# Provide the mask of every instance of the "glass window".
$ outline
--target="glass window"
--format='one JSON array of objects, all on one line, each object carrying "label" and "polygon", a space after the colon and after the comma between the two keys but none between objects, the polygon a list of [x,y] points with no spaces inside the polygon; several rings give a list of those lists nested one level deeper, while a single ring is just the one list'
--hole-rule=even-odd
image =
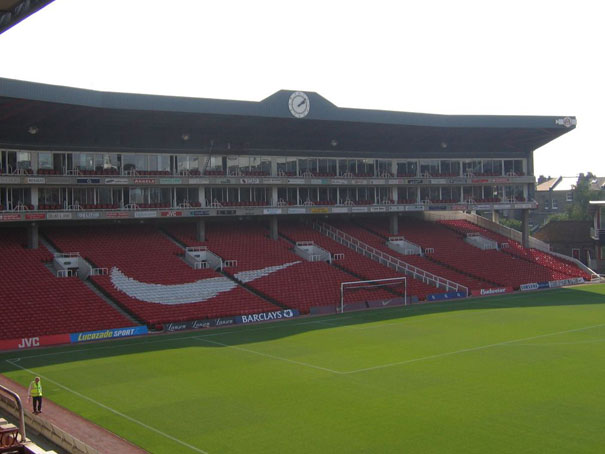
[{"label": "glass window", "polygon": [[377,160],[376,163],[377,175],[380,176],[384,177],[388,177],[392,176],[392,165],[391,167],[392,161],[388,160]]},{"label": "glass window", "polygon": [[397,162],[397,175],[401,177],[406,177],[417,176],[417,161],[403,161],[401,162]]},{"label": "glass window", "polygon": [[124,172],[130,172],[136,170],[147,170],[147,155],[135,154],[127,154],[122,155],[123,167]]},{"label": "glass window", "polygon": [[420,161],[420,175],[438,176],[440,172],[439,171],[439,161]]},{"label": "glass window", "polygon": [[27,152],[17,152],[17,168],[20,169],[31,169],[31,153]]},{"label": "glass window", "polygon": [[58,188],[40,188],[38,195],[38,203],[45,205],[62,205],[60,189]]},{"label": "glass window", "polygon": [[476,161],[463,161],[462,166],[462,170],[464,175],[468,174],[477,175],[481,173],[482,171],[482,162],[478,160]]},{"label": "glass window", "polygon": [[445,160],[441,160],[440,163],[440,176],[460,176],[460,161]]},{"label": "glass window", "polygon": [[47,169],[45,170],[53,169],[53,162],[52,153],[48,152],[41,152],[39,153],[38,154],[38,169]]},{"label": "glass window", "polygon": [[375,176],[375,164],[373,159],[365,159],[359,161],[358,170],[358,174],[361,176]]}]

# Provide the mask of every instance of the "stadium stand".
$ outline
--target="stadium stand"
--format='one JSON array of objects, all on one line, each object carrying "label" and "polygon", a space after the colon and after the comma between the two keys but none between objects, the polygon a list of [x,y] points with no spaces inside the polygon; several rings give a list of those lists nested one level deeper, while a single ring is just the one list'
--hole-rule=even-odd
[{"label": "stadium stand", "polygon": [[475,278],[463,272],[454,270],[434,261],[430,260],[430,256],[408,255],[402,255],[387,246],[386,242],[390,236],[386,228],[386,219],[378,220],[364,219],[359,221],[359,225],[341,222],[337,223],[331,222],[331,224],[375,248],[392,255],[412,265],[432,273],[463,285],[470,289],[488,288],[494,285],[483,279]]},{"label": "stadium stand", "polygon": [[563,278],[574,277],[581,277],[586,280],[590,280],[591,276],[579,268],[574,263],[533,248],[525,248],[519,243],[489,230],[471,223],[465,220],[446,220],[439,223],[444,225],[463,235],[470,233],[478,233],[501,244],[507,245],[501,249],[501,251],[526,260],[529,262],[538,264],[555,272],[565,274]]},{"label": "stadium stand", "polygon": [[[280,227],[281,234],[294,242],[301,241],[311,241],[333,254],[343,254],[343,258],[335,261],[336,266],[343,268],[348,272],[362,280],[372,280],[398,277],[402,277],[403,275],[352,250],[327,237],[309,226],[301,223],[291,222],[283,222]],[[407,291],[409,296],[416,296],[420,300],[425,300],[428,294],[444,293],[444,291],[433,286],[422,282],[417,279],[409,278]]]},{"label": "stadium stand", "polygon": [[2,303],[2,326],[0,332],[0,339],[25,338],[29,337],[132,326],[134,323],[111,306],[91,290],[77,277],[56,278],[46,264],[52,261],[52,254],[42,244],[37,250],[25,249],[22,245],[26,236],[22,230],[4,230],[0,238],[0,269],[11,270],[10,277],[0,280],[0,299]]},{"label": "stadium stand", "polygon": [[[364,264],[362,269],[356,267],[340,269],[325,262],[306,262],[292,252],[293,246],[283,239],[275,241],[268,238],[266,229],[260,224],[250,223],[226,224],[222,223],[210,224],[207,234],[207,241],[202,243],[194,240],[194,226],[190,224],[182,224],[170,226],[167,231],[188,246],[206,245],[214,252],[225,259],[237,260],[237,267],[226,271],[231,273],[287,263],[299,262],[278,273],[249,283],[252,288],[283,304],[306,313],[314,306],[336,306],[340,298],[340,282],[401,276],[364,257],[347,250],[345,257],[350,256]],[[360,291],[357,296],[361,299],[370,300],[392,297],[392,295],[370,290],[365,293]],[[431,287],[430,293],[438,293],[437,289]],[[289,224],[284,224],[287,233]]]},{"label": "stadium stand", "polygon": [[399,223],[399,232],[411,241],[422,246],[434,250],[430,257],[441,264],[461,273],[467,273],[478,279],[488,281],[503,287],[511,287],[517,290],[523,283],[540,282],[569,278],[567,274],[547,268],[537,263],[529,262],[518,257],[499,250],[481,250],[465,242],[463,235],[439,223],[429,222],[406,217],[405,222]]},{"label": "stadium stand", "polygon": [[[227,278],[211,269],[194,270],[179,257],[184,251],[168,239],[152,226],[132,226],[71,228],[53,229],[47,232],[49,239],[60,249],[66,251],[77,251],[95,265],[111,269],[109,275],[94,276],[91,279],[112,298],[136,316],[150,324],[238,315],[275,310],[279,308],[242,288],[231,284]],[[227,290],[205,300],[191,303],[175,304],[160,304],[142,300],[143,294],[126,294],[127,287],[119,288],[116,284],[118,277],[126,274],[128,280],[151,285],[152,291],[166,290],[171,293],[187,292],[187,284],[207,279],[219,280]]]}]

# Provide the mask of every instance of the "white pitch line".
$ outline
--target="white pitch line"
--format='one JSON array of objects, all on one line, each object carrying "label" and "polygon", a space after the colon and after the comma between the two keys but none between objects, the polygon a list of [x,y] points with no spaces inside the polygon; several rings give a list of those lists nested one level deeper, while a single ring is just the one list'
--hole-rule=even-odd
[{"label": "white pitch line", "polygon": [[345,372],[341,372],[341,374],[345,375],[381,369],[418,362],[433,359],[469,352],[500,346],[526,341],[569,333],[584,331],[605,326],[605,324],[598,324],[580,328],[562,331],[512,340],[475,347],[448,352],[402,361],[396,362],[365,368]]},{"label": "white pitch line", "polygon": [[336,374],[344,374],[342,372],[308,363],[298,361],[278,356],[260,352],[219,342],[199,337],[193,338],[209,343],[253,354],[269,358],[276,360],[298,365],[319,370]]},{"label": "white pitch line", "polygon": [[124,418],[149,430],[167,438],[200,454],[208,454],[208,452],[191,445],[176,438],[157,429],[142,422],[108,406],[89,397],[81,393],[59,383],[43,375],[21,366],[10,360],[5,360],[14,366],[19,368],[35,376],[39,376],[61,388],[79,397],[97,405],[115,414]]}]

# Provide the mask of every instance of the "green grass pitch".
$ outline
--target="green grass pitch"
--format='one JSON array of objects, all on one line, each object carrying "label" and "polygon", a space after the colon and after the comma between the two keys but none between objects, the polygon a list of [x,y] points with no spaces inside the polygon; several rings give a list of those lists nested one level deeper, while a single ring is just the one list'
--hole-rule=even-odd
[{"label": "green grass pitch", "polygon": [[599,284],[558,290],[420,305],[217,330],[199,331],[0,355],[0,371],[27,387],[33,373],[43,376],[46,397],[154,453],[454,453],[602,453],[605,447],[605,285]]}]

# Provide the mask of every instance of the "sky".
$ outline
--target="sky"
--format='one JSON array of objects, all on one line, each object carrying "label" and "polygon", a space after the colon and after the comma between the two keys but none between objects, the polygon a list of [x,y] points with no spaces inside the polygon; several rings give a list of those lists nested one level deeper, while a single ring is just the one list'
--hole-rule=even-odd
[{"label": "sky", "polygon": [[605,107],[605,66],[602,62],[605,28],[603,24],[605,5],[593,0],[510,0],[505,2],[458,0],[389,1],[323,0],[290,1],[240,0],[57,0],[0,36],[0,77],[108,91],[259,101],[281,89],[315,91],[339,107],[450,114],[577,116],[578,128],[535,151],[535,176],[571,176],[590,171],[605,177],[605,150],[600,135]]}]

